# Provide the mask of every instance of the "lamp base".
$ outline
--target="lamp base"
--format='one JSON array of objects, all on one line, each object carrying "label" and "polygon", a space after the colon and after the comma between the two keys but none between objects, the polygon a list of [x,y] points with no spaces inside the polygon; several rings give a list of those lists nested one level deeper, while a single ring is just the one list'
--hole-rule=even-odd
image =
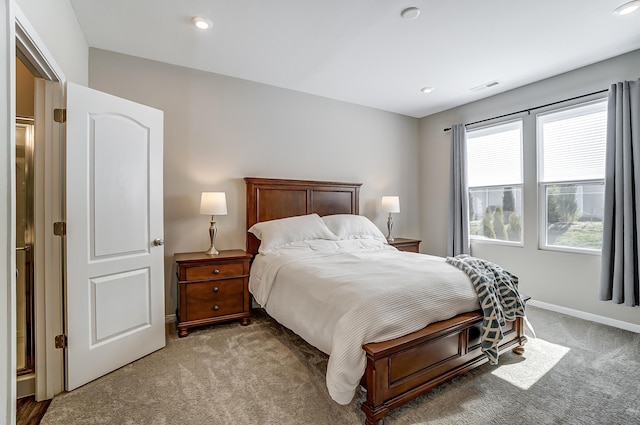
[{"label": "lamp base", "polygon": [[218,255],[219,253],[219,251],[214,247],[216,246],[212,246],[204,253],[207,255]]},{"label": "lamp base", "polygon": [[211,217],[209,230],[210,242],[210,247],[205,253],[205,254],[210,255],[218,255],[219,253],[215,246],[215,240],[217,233],[217,229],[215,220],[213,214]]},{"label": "lamp base", "polygon": [[393,222],[392,217],[390,212],[388,218],[387,222],[388,232],[387,241],[389,242],[393,242],[394,240],[393,236],[391,235],[393,227]]}]

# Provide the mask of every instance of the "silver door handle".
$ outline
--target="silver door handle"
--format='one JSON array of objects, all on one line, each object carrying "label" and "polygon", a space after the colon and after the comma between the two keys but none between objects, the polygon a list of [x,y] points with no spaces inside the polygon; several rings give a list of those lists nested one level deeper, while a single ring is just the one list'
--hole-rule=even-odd
[{"label": "silver door handle", "polygon": [[159,238],[155,238],[157,239],[154,239],[153,244],[155,246],[160,246],[164,245],[164,240]]}]

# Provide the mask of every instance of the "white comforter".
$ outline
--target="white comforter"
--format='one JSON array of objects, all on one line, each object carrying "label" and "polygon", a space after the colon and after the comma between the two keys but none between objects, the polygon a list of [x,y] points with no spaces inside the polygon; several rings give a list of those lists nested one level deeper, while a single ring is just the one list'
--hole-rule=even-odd
[{"label": "white comforter", "polygon": [[366,358],[362,344],[389,340],[420,329],[433,322],[450,318],[458,314],[479,309],[478,299],[474,288],[464,272],[446,263],[444,258],[399,251],[383,242],[367,239],[334,241],[320,240],[296,243],[267,254],[257,254],[252,266],[249,287],[256,300],[272,317],[320,350],[330,355],[327,368],[326,383],[331,397],[340,404],[348,404],[353,397],[366,367]]}]

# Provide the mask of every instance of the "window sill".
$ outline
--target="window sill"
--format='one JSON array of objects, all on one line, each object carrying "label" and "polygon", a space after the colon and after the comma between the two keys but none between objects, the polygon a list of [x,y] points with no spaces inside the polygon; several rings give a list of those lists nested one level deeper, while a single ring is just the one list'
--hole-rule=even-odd
[{"label": "window sill", "polygon": [[561,252],[571,254],[576,254],[596,256],[601,256],[601,250],[578,248],[567,247],[559,246],[539,246],[538,249],[542,251],[546,251]]},{"label": "window sill", "polygon": [[525,245],[521,242],[517,242],[500,240],[489,239],[475,238],[470,238],[470,244],[491,245],[497,245],[521,248]]}]

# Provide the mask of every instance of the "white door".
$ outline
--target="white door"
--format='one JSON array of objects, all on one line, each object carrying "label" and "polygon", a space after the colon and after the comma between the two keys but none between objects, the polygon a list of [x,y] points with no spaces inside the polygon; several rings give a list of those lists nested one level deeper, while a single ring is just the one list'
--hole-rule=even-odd
[{"label": "white door", "polygon": [[68,343],[66,362],[67,390],[72,390],[165,346],[164,308],[163,198],[163,112],[146,106],[77,85],[67,83],[66,162],[66,314],[66,324]]}]

